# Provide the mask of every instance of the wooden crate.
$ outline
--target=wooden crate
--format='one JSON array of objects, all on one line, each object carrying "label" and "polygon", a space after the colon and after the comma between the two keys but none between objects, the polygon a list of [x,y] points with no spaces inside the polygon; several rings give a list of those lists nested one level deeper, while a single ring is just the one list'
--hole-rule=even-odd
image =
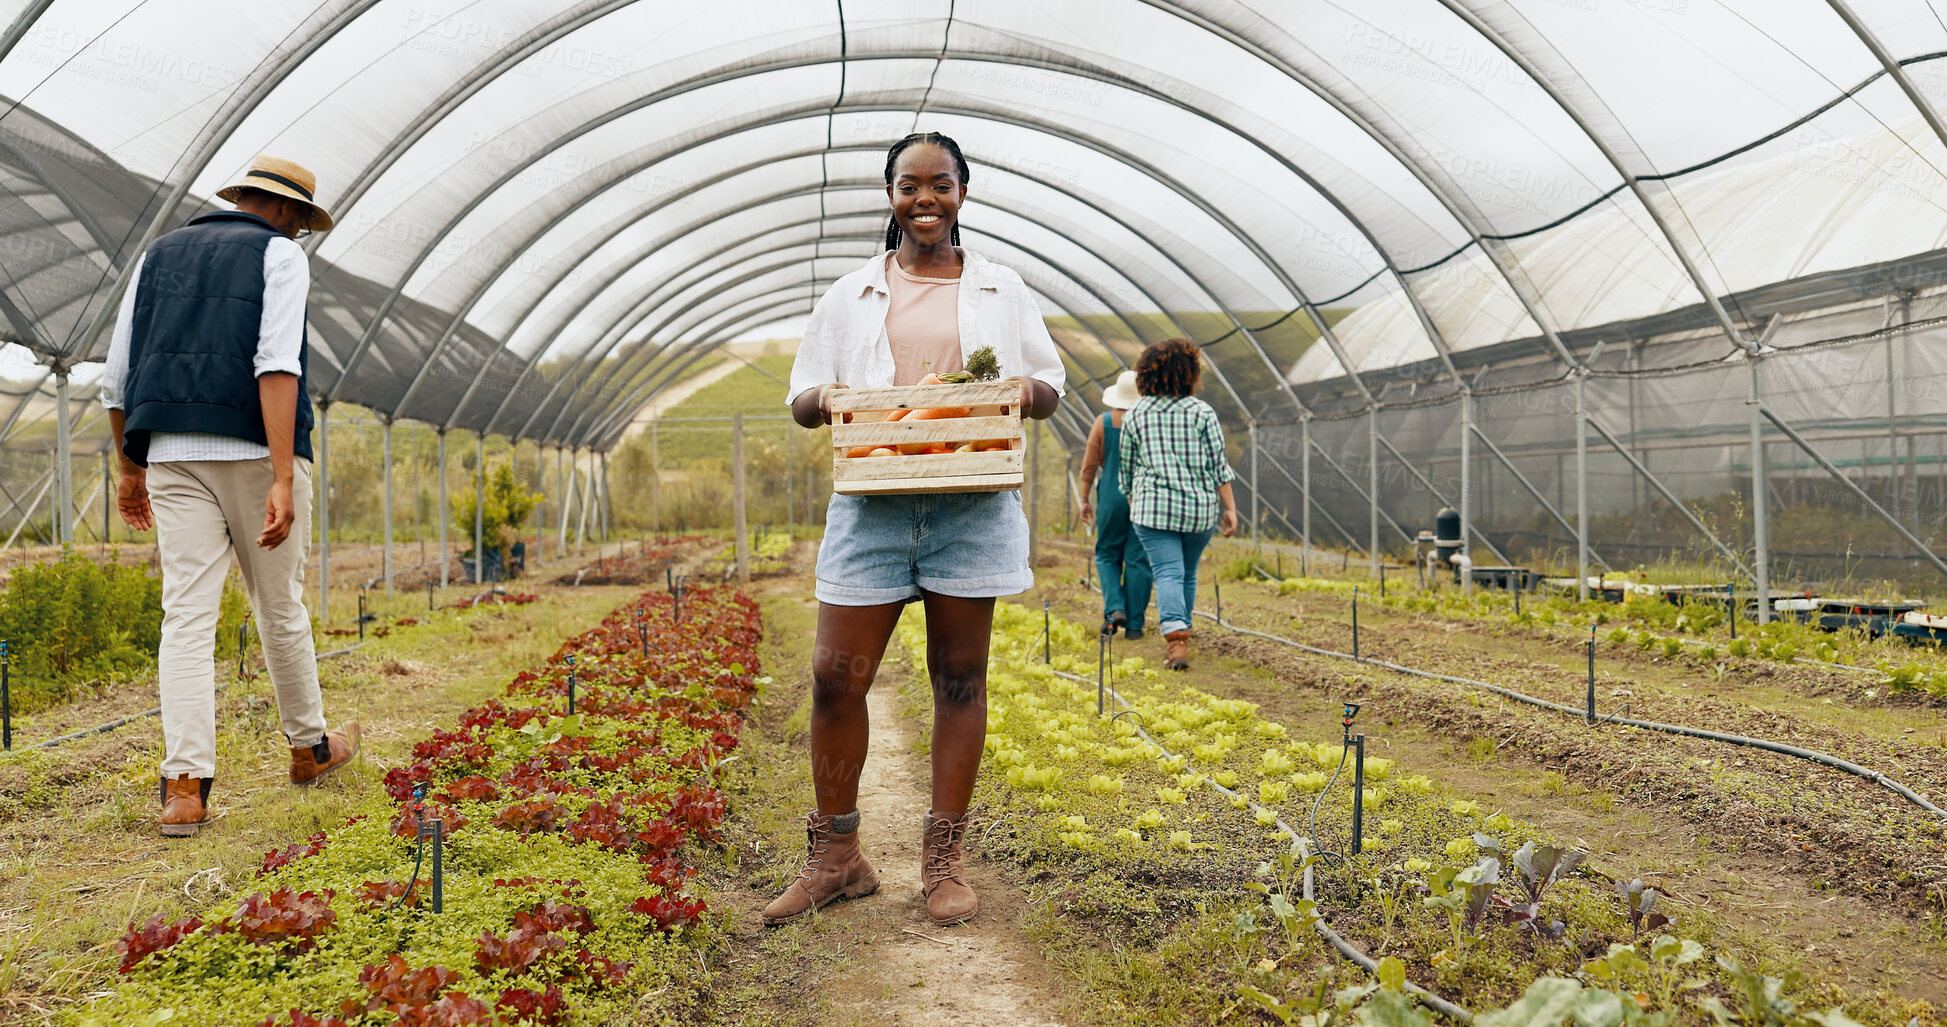
[{"label": "wooden crate", "polygon": [[[829,394],[834,448],[833,481],[836,493],[848,495],[914,494],[1019,490],[1023,485],[1023,435],[1019,383],[980,383],[835,390]],[[989,440],[1006,440],[1008,449],[979,452],[848,457],[847,452],[857,447],[931,443],[959,444]],[[969,417],[886,421],[892,411],[967,406]]]}]

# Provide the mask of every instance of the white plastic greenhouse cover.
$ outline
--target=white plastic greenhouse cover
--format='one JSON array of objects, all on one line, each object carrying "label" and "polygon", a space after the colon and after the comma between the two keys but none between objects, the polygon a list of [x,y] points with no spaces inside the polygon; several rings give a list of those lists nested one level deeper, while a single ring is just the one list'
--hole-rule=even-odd
[{"label": "white plastic greenhouse cover", "polygon": [[0,438],[45,411],[43,380],[70,371],[82,399],[133,256],[196,212],[259,151],[309,165],[339,227],[314,239],[311,382],[315,397],[447,426],[605,449],[644,402],[719,343],[803,316],[823,288],[877,249],[884,229],[883,152],[915,128],[956,136],[974,165],[965,242],[1020,271],[1042,299],[1085,405],[1144,342],[1181,333],[1204,343],[1218,373],[1210,397],[1231,420],[1287,419],[1334,402],[1368,404],[1402,382],[1438,388],[1493,362],[1527,365],[1536,381],[1578,365],[1599,340],[1689,331],[1695,364],[1756,347],[1766,318],[1932,289],[1947,226],[1947,131],[1935,109],[1947,95],[1947,22],[1928,0],[1283,0],[1257,3],[1150,0],[782,0],[684,4],[619,0],[341,0],[323,4],[222,0],[11,0],[0,5],[0,321]]}]

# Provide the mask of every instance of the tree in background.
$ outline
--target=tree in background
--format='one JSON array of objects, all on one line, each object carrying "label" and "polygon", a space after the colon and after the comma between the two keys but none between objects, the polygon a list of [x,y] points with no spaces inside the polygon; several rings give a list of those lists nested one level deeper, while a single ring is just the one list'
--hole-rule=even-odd
[{"label": "tree in background", "polygon": [[[521,538],[521,530],[534,508],[543,498],[541,494],[530,490],[517,479],[514,468],[508,460],[494,461],[486,476],[486,489],[480,512],[483,540],[497,552],[504,576],[512,577],[511,549]],[[459,493],[452,510],[453,524],[462,539],[470,543],[474,536],[476,497],[476,489],[470,485]],[[476,557],[469,543],[465,556]]]}]

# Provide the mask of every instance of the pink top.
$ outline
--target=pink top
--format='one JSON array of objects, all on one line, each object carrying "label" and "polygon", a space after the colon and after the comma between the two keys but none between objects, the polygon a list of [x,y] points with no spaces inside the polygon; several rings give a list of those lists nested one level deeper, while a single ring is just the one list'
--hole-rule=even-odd
[{"label": "pink top", "polygon": [[963,370],[963,361],[958,325],[959,279],[926,278],[909,274],[899,264],[894,254],[887,254],[887,283],[891,301],[884,323],[895,364],[893,386],[916,385],[929,374]]}]

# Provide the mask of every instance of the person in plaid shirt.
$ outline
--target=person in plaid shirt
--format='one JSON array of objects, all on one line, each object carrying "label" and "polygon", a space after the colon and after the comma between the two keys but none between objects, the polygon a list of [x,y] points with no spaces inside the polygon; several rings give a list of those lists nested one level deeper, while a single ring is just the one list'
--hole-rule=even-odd
[{"label": "person in plaid shirt", "polygon": [[1231,483],[1236,478],[1224,455],[1224,435],[1215,410],[1193,395],[1200,383],[1201,355],[1196,342],[1176,337],[1151,344],[1140,355],[1135,368],[1137,390],[1141,397],[1125,417],[1121,435],[1119,483],[1130,504],[1130,519],[1151,564],[1161,625],[1167,645],[1166,668],[1187,671],[1198,562],[1214,530],[1231,537],[1238,528],[1238,514]]}]

